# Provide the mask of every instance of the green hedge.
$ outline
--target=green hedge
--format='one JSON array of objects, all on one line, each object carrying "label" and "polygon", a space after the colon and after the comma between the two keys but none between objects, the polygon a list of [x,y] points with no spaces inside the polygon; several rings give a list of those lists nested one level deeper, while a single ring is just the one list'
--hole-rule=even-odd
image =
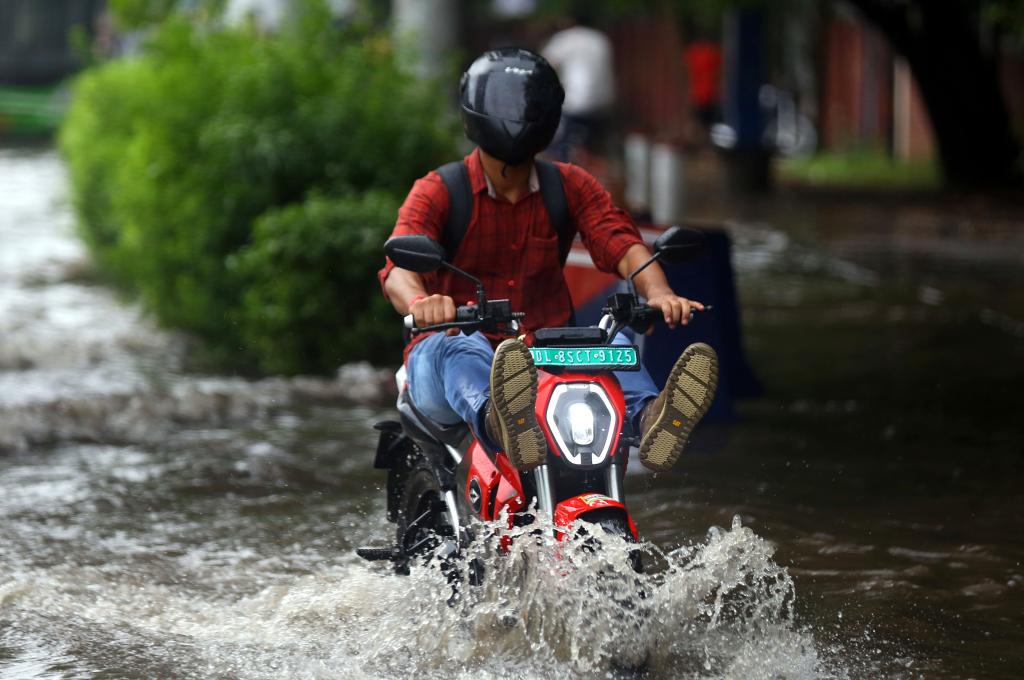
[{"label": "green hedge", "polygon": [[96,66],[79,78],[60,140],[70,171],[73,197],[83,237],[106,276],[133,291],[162,323],[200,335],[214,352],[265,370],[296,372],[329,370],[345,360],[397,358],[395,317],[385,315],[373,272],[382,262],[381,246],[394,221],[396,206],[416,178],[455,155],[453,131],[438,89],[400,71],[388,41],[364,29],[334,26],[322,4],[310,3],[297,21],[279,34],[265,37],[247,29],[199,29],[174,16],[157,28],[143,56]]},{"label": "green hedge", "polygon": [[[380,251],[382,235],[390,232],[398,205],[393,195],[375,191],[357,198],[329,199],[316,198],[263,215],[255,224],[252,244],[229,260],[229,270],[236,275],[244,290],[242,306],[235,320],[267,371],[288,373],[305,370],[329,371],[355,355],[377,362],[398,362],[396,344],[401,334],[397,316],[381,294],[375,278],[380,258],[372,255],[353,258],[352,254],[375,254]],[[351,225],[339,230],[338,224]]]}]

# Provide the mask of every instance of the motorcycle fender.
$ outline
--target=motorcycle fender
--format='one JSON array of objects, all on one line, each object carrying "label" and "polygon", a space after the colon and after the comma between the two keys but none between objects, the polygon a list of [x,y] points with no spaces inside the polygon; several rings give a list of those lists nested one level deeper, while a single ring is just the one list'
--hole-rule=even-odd
[{"label": "motorcycle fender", "polygon": [[566,530],[558,533],[559,541],[563,539],[570,528],[585,514],[592,511],[608,508],[615,508],[621,510],[626,516],[630,530],[635,540],[639,540],[638,532],[634,522],[626,506],[622,503],[602,494],[596,493],[585,493],[563,501],[557,505],[554,514],[554,522],[556,527]]},{"label": "motorcycle fender", "polygon": [[511,463],[504,453],[497,455],[495,461],[500,473],[499,483],[495,493],[495,501],[493,505],[492,519],[500,516],[502,511],[507,509],[509,526],[511,527],[513,522],[512,514],[525,508],[525,494],[523,490],[519,472]]},{"label": "motorcycle fender", "polygon": [[386,495],[387,499],[386,514],[387,520],[393,523],[397,521],[398,508],[404,489],[406,479],[411,463],[411,455],[415,450],[413,442],[402,433],[401,425],[394,421],[381,421],[373,427],[380,432],[374,463],[374,468],[387,470]]},{"label": "motorcycle fender", "polygon": [[469,463],[465,492],[465,499],[473,513],[484,520],[492,520],[499,516],[503,508],[507,508],[510,515],[525,507],[525,498],[518,472],[502,453],[492,459],[478,442],[474,442],[467,455]]},{"label": "motorcycle fender", "polygon": [[465,490],[465,498],[473,514],[485,520],[491,519],[492,504],[496,500],[495,493],[497,489],[500,474],[497,468],[479,443],[474,441],[467,455],[469,466]]},{"label": "motorcycle fender", "polygon": [[400,460],[399,456],[407,455],[407,439],[404,434],[400,423],[388,420],[375,423],[374,428],[380,433],[374,459],[374,467],[378,469],[390,469]]}]

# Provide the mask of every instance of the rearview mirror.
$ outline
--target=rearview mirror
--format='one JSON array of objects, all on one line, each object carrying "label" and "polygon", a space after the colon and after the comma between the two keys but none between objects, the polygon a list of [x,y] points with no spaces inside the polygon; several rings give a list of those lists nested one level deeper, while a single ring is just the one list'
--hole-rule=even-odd
[{"label": "rearview mirror", "polygon": [[703,253],[706,246],[706,240],[704,234],[696,229],[673,226],[668,229],[659,236],[654,243],[654,250],[661,260],[670,263],[678,263],[691,260]]},{"label": "rearview mirror", "polygon": [[385,254],[394,262],[397,267],[418,273],[427,273],[435,271],[441,267],[444,262],[445,256],[444,248],[436,241],[425,235],[395,236],[386,242],[384,248]]}]

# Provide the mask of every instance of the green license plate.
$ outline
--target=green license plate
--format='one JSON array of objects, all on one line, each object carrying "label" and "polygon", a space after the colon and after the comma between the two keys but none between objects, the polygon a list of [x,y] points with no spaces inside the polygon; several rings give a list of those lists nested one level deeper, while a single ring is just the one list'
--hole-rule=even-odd
[{"label": "green license plate", "polygon": [[529,348],[536,366],[545,366],[569,368],[617,370],[636,370],[639,366],[639,354],[637,346],[625,345],[606,346]]}]

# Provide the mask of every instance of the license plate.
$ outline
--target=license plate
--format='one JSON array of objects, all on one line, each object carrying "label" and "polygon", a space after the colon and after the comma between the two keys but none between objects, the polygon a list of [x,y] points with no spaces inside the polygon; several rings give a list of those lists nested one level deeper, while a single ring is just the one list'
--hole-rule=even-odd
[{"label": "license plate", "polygon": [[529,348],[536,366],[590,369],[617,370],[634,370],[639,368],[639,354],[637,346],[627,345],[614,345],[610,346],[566,347],[553,347]]}]

